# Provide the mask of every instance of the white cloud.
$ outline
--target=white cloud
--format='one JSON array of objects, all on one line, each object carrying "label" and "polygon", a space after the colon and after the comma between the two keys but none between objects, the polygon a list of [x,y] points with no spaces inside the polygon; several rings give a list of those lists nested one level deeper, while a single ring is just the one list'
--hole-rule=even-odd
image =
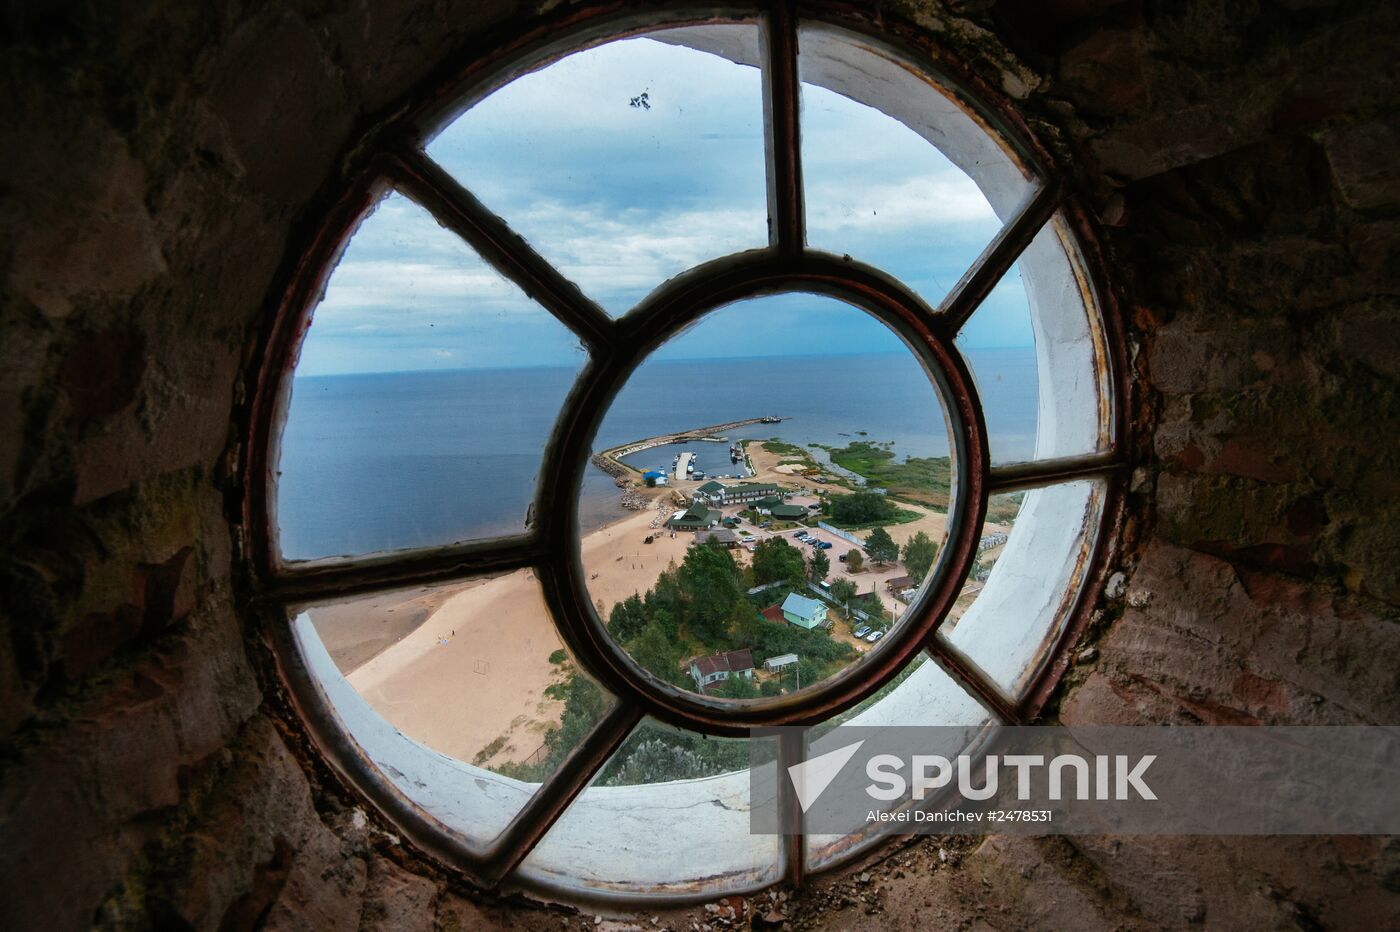
[{"label": "white cloud", "polygon": [[817,196],[809,198],[807,215],[810,235],[838,234],[850,230],[874,231],[894,236],[916,228],[942,227],[955,234],[968,232],[954,228],[972,226],[981,234],[989,226],[993,230],[1000,225],[991,207],[971,179],[955,169],[934,174],[876,179],[847,177],[838,185],[808,185]]}]

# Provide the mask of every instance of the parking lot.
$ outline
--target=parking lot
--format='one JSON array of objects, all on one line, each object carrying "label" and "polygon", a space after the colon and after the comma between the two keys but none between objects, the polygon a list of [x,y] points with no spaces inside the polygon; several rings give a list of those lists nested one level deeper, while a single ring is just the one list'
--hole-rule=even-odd
[{"label": "parking lot", "polygon": [[[809,561],[814,548],[798,538],[798,533],[805,533],[818,541],[830,544],[829,549],[823,549],[831,565],[827,580],[843,575],[855,582],[859,595],[877,591],[886,608],[898,617],[905,606],[888,594],[884,581],[906,574],[903,566],[898,562],[884,566],[872,566],[867,557],[861,573],[851,573],[840,558],[853,549],[861,549],[863,559],[864,551],[855,544],[841,536],[815,526],[815,522],[809,526],[784,530],[763,529],[740,517],[739,524],[735,529],[737,533],[752,535],[754,542],[772,537],[780,537],[801,551]],[[725,517],[737,517],[743,506],[727,506],[721,510]],[[815,499],[794,497],[791,503],[806,505]]]}]

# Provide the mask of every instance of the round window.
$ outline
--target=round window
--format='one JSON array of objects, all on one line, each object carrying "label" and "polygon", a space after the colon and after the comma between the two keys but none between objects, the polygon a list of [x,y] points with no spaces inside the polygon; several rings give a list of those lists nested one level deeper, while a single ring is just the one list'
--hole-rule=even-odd
[{"label": "round window", "polygon": [[311,736],[338,773],[418,847],[487,884],[524,885],[565,898],[703,896],[741,892],[838,864],[876,840],[859,825],[842,835],[782,837],[750,833],[750,811],[787,801],[750,799],[750,767],[798,763],[804,744],[758,737],[755,728],[794,724],[818,733],[836,723],[962,725],[968,732],[1038,714],[1092,605],[1122,480],[1114,347],[1061,187],[1015,122],[936,66],[930,51],[849,22],[708,11],[701,20],[643,14],[589,16],[496,48],[357,145],[347,187],[295,267],[263,363],[247,463],[246,540],[280,673]]}]

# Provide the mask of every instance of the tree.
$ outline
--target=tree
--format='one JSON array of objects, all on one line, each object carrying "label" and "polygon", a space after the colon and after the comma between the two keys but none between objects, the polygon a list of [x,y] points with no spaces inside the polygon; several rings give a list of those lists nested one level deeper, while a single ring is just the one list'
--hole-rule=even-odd
[{"label": "tree", "polygon": [[895,561],[899,555],[899,549],[885,529],[877,526],[866,539],[865,548],[872,561],[878,564],[887,564]]},{"label": "tree", "polygon": [[857,590],[856,584],[848,578],[843,576],[832,581],[830,592],[833,601],[844,607],[856,596]]},{"label": "tree", "polygon": [[847,552],[846,561],[847,569],[852,573],[858,573],[862,571],[864,563],[864,555],[859,549],[853,548]]},{"label": "tree", "polygon": [[871,592],[864,597],[861,608],[874,619],[881,621],[885,621],[890,617],[884,605],[877,592]]},{"label": "tree", "polygon": [[755,585],[761,585],[773,582],[787,582],[795,588],[800,587],[806,575],[806,567],[800,552],[780,537],[773,537],[759,542],[755,547],[751,563]]},{"label": "tree", "polygon": [[714,544],[691,548],[677,574],[686,607],[685,622],[688,631],[703,643],[709,644],[725,638],[739,603],[747,604],[739,580],[739,569],[728,551]]},{"label": "tree", "polygon": [[766,680],[760,686],[759,691],[761,696],[766,697],[773,697],[781,694],[781,687],[778,682],[771,680]]},{"label": "tree", "polygon": [[813,555],[809,565],[809,575],[815,581],[820,581],[824,579],[830,570],[830,562],[824,551],[816,550]]},{"label": "tree", "polygon": [[759,690],[751,678],[735,674],[723,680],[713,694],[724,698],[735,699],[745,699],[754,698],[759,695]]},{"label": "tree", "polygon": [[646,624],[648,615],[640,595],[634,594],[614,605],[607,624],[608,631],[617,642],[622,643],[630,640],[637,635]]},{"label": "tree", "polygon": [[664,611],[668,625],[668,633],[674,639],[678,637],[680,625],[685,621],[685,597],[678,580],[678,570],[673,563],[660,574],[652,589],[648,590],[644,599],[645,616],[657,620]]},{"label": "tree", "polygon": [[895,516],[897,510],[884,495],[874,492],[861,491],[846,495],[838,495],[831,497],[830,512],[834,520],[840,523],[853,525],[866,524],[887,520]]},{"label": "tree", "polygon": [[745,600],[742,605],[736,607],[735,616],[731,622],[730,628],[733,639],[736,643],[751,646],[756,643],[761,636],[762,628],[769,625],[769,621],[756,611],[752,604]]},{"label": "tree", "polygon": [[919,531],[906,542],[902,552],[903,562],[908,573],[917,585],[922,583],[930,568],[938,552],[938,545],[924,531]]},{"label": "tree", "polygon": [[635,638],[625,645],[627,652],[641,667],[667,682],[677,685],[688,685],[687,678],[679,669],[681,649],[672,642],[658,622],[654,620],[647,624]]}]

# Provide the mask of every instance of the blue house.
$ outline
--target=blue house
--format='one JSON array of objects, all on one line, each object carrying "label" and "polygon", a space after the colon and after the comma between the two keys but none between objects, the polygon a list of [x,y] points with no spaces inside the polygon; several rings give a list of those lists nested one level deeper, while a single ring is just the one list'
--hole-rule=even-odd
[{"label": "blue house", "polygon": [[793,593],[788,595],[781,608],[784,618],[790,623],[810,630],[816,627],[828,625],[827,606],[821,602]]}]

